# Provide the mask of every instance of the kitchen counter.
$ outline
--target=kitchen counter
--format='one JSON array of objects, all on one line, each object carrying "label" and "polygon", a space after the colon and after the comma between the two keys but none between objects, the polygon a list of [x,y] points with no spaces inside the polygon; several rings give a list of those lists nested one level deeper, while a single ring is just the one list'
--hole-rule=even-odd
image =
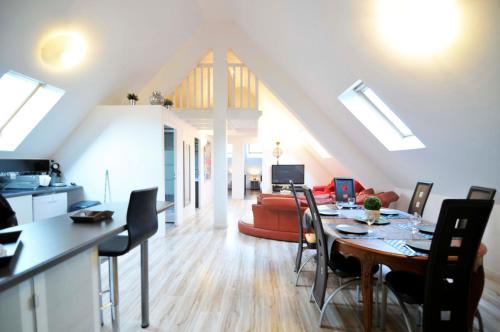
[{"label": "kitchen counter", "polygon": [[[90,209],[98,211],[107,210],[114,211],[112,219],[99,223],[86,224],[82,223],[74,223],[68,214],[55,217],[32,223],[1,230],[0,233],[18,230],[22,230],[20,239],[23,246],[14,268],[11,272],[0,269],[0,292],[56,265],[124,231],[126,226],[127,203],[109,203],[96,206]],[[157,202],[157,212],[161,213],[174,203],[168,202]]]},{"label": "kitchen counter", "polygon": [[72,186],[73,185],[68,185],[63,187],[41,187],[41,186],[36,189],[10,189],[0,190],[0,194],[7,198],[22,196],[27,195],[42,195],[55,193],[66,192],[74,191],[83,189],[83,187],[78,185]]}]

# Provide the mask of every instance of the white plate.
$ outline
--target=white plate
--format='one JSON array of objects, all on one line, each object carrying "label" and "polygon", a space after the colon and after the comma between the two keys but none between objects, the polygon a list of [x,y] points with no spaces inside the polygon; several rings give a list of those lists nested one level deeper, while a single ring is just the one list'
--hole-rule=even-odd
[{"label": "white plate", "polygon": [[406,245],[418,251],[423,252],[429,252],[430,250],[431,244],[431,240],[408,240],[407,242],[406,240]]},{"label": "white plate", "polygon": [[382,208],[381,207],[380,212],[383,215],[399,215],[400,213],[400,211],[394,209]]},{"label": "white plate", "polygon": [[336,226],[336,228],[337,230],[344,233],[357,234],[366,234],[368,233],[368,229],[365,227],[358,226],[346,224],[340,224]]},{"label": "white plate", "polygon": [[318,205],[318,210],[320,213],[324,211],[327,211],[336,210],[335,207],[335,205],[331,204],[326,204],[322,205]]},{"label": "white plate", "polygon": [[324,210],[319,210],[319,214],[323,216],[339,216],[338,210],[332,210],[322,209]]}]

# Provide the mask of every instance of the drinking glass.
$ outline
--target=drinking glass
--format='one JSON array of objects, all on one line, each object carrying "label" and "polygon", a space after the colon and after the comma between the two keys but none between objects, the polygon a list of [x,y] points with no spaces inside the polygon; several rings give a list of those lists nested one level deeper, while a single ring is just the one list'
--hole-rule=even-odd
[{"label": "drinking glass", "polygon": [[368,226],[368,232],[369,234],[372,233],[371,226],[375,223],[376,219],[373,215],[372,213],[365,213],[366,222]]},{"label": "drinking glass", "polygon": [[355,203],[355,198],[351,197],[350,198],[349,196],[348,201],[349,206],[353,206]]},{"label": "drinking glass", "polygon": [[410,220],[412,231],[412,239],[418,239],[417,233],[418,235],[419,230],[417,227],[421,222],[421,217],[416,211],[414,214],[410,216]]}]

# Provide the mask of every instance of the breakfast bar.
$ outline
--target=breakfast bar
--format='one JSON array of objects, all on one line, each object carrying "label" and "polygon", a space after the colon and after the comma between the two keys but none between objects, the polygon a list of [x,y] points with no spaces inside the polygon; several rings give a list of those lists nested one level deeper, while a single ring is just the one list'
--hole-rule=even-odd
[{"label": "breakfast bar", "polygon": [[[1,329],[8,331],[65,331],[70,330],[93,331],[99,330],[98,274],[99,260],[97,249],[98,244],[126,230],[127,203],[112,203],[96,206],[93,210],[108,210],[115,211],[112,219],[92,224],[74,223],[67,214],[7,229],[0,232],[22,231],[20,238],[23,246],[20,253],[11,266],[0,269],[0,313]],[[157,214],[162,212],[172,203],[164,202],[157,202]],[[147,270],[147,258],[141,268]],[[73,324],[77,318],[79,322],[77,329]]]}]

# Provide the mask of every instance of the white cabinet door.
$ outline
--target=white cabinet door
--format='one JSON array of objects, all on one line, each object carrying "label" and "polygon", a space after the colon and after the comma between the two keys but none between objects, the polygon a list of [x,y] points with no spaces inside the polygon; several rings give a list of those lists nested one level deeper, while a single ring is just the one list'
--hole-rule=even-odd
[{"label": "white cabinet door", "polygon": [[17,219],[19,224],[24,224],[33,222],[33,205],[32,207],[33,200],[31,195],[22,196],[7,198],[7,200],[16,214]]},{"label": "white cabinet door", "polygon": [[33,197],[33,220],[36,221],[53,217],[67,213],[67,193],[56,193],[58,194],[53,194]]},{"label": "white cabinet door", "polygon": [[32,294],[32,280],[29,279],[0,293],[0,331],[8,331],[31,332],[35,331],[35,319]]},{"label": "white cabinet door", "polygon": [[36,324],[38,332],[65,332],[69,331],[76,332],[96,332],[100,330],[99,318],[98,281],[97,277],[99,265],[97,246],[79,254],[39,274],[34,277],[34,291],[39,303],[36,309]]}]

